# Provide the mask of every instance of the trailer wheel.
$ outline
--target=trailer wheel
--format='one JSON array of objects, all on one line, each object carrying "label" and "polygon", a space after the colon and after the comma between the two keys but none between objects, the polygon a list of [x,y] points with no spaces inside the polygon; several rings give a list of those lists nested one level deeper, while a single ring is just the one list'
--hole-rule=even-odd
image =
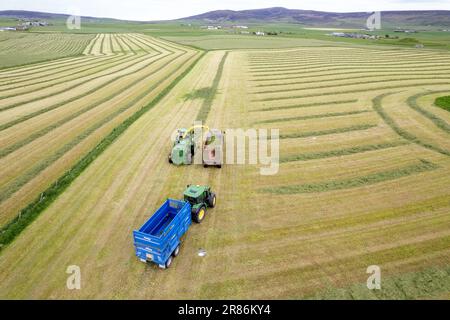
[{"label": "trailer wheel", "polygon": [[175,249],[172,255],[175,257],[178,256],[180,250],[180,246],[178,245]]},{"label": "trailer wheel", "polygon": [[202,206],[194,213],[193,220],[197,223],[201,223],[203,220],[206,214],[206,208],[203,206]]},{"label": "trailer wheel", "polygon": [[209,207],[214,208],[216,204],[216,197],[215,193],[211,193],[209,197],[208,198],[208,203]]},{"label": "trailer wheel", "polygon": [[218,169],[222,168],[222,166],[220,163],[218,166],[217,164],[217,168],[220,168]]},{"label": "trailer wheel", "polygon": [[170,267],[172,263],[172,259],[173,260],[172,256],[169,256],[168,260],[166,261],[165,266],[166,269]]}]

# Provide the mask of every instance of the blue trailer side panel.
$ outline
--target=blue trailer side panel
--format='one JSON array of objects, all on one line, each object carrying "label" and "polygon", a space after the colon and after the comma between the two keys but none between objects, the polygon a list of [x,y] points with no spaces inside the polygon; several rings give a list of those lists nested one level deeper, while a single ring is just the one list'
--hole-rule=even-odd
[{"label": "blue trailer side panel", "polygon": [[187,231],[191,224],[191,205],[187,202],[172,199],[168,199],[164,203],[144,224],[140,229],[133,232],[134,242],[137,257],[142,261],[151,261],[160,265],[165,265],[169,257],[180,243],[180,239]]}]

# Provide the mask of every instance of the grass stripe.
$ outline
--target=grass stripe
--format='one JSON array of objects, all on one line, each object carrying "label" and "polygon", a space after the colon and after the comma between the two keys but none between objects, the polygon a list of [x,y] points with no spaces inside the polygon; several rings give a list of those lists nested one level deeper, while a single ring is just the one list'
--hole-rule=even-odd
[{"label": "grass stripe", "polygon": [[228,55],[228,50],[223,56],[219,64],[218,69],[213,81],[212,85],[203,97],[204,100],[200,109],[197,115],[196,120],[205,122],[208,116],[215,96],[218,89],[219,83],[222,76],[224,66],[226,59]]},{"label": "grass stripe", "polygon": [[420,163],[403,167],[388,171],[384,171],[355,178],[339,180],[334,180],[323,182],[278,187],[264,188],[260,190],[265,193],[280,194],[318,193],[323,192],[346,189],[355,188],[378,183],[397,179],[419,173],[435,170],[439,168],[439,166],[431,162],[421,159],[420,158]]},{"label": "grass stripe", "polygon": [[358,102],[358,99],[354,99],[350,100],[344,100],[325,102],[312,103],[304,104],[291,105],[276,107],[271,107],[260,109],[250,110],[250,112],[271,111],[275,111],[289,109],[306,108],[313,107],[317,107],[333,105],[346,104],[354,103]]},{"label": "grass stripe", "polygon": [[409,132],[405,130],[398,126],[396,122],[386,113],[382,106],[382,100],[387,96],[394,93],[387,93],[379,95],[372,100],[373,108],[388,126],[401,137],[416,144],[431,150],[450,157],[450,151],[441,148],[432,144],[423,141]]},{"label": "grass stripe", "polygon": [[339,128],[320,131],[303,132],[288,134],[281,134],[279,138],[282,139],[298,138],[302,138],[316,136],[328,135],[333,134],[349,132],[356,131],[361,131],[376,127],[378,125],[374,124],[363,124],[361,125],[356,125],[348,127]]},{"label": "grass stripe", "polygon": [[[309,70],[316,71],[341,70],[357,69],[362,70],[371,70],[376,69],[377,71],[386,69],[389,70],[395,69],[402,70],[413,70],[415,71],[425,69],[423,70],[434,70],[438,71],[445,67],[449,67],[448,64],[437,65],[433,65],[433,69],[428,66],[414,67],[411,66],[403,68],[397,67],[386,67],[376,66],[372,67],[368,66],[361,66],[360,64],[353,66],[338,66],[321,70],[317,70],[325,67],[320,67],[304,68],[301,70]],[[257,77],[263,77],[268,75],[271,76],[288,76],[294,74],[298,74],[300,70],[296,70],[289,72],[267,72],[267,74],[258,74]]]},{"label": "grass stripe", "polygon": [[409,144],[409,142],[401,140],[403,141],[397,141],[378,144],[364,145],[347,148],[318,152],[307,153],[285,156],[280,158],[280,163],[285,163],[299,161],[306,161],[316,159],[320,159],[333,157],[350,155],[372,151],[397,147],[402,146]]},{"label": "grass stripe", "polygon": [[[76,70],[76,74],[65,74],[61,76],[57,77],[52,77],[46,80],[40,80],[37,84],[42,84],[68,78],[64,80],[65,82],[69,81],[82,79],[89,76],[103,71],[111,67],[110,65],[116,66],[121,65],[119,64],[130,57],[124,56],[115,56],[102,61],[102,63],[94,63],[84,66],[84,68],[73,68]],[[0,99],[1,100],[18,96],[41,90],[46,89],[57,84],[58,83],[53,83],[53,84],[41,86],[42,87],[35,88],[30,91],[21,92],[2,96]],[[24,84],[19,86],[14,86],[13,88],[1,89],[0,88],[0,92],[13,90],[21,88],[29,87],[31,84]],[[82,76],[79,75],[83,72],[87,72],[104,66],[107,66],[104,68],[102,68],[93,72],[90,72]]]},{"label": "grass stripe", "polygon": [[371,110],[358,110],[354,111],[342,112],[333,113],[329,113],[312,115],[293,117],[283,118],[264,120],[253,122],[255,124],[264,124],[281,122],[285,122],[301,120],[318,119],[322,118],[335,117],[351,115],[360,114],[364,113],[371,112]]},{"label": "grass stripe", "polygon": [[[0,112],[15,108],[23,105],[45,99],[61,93],[66,92],[75,88],[83,85],[88,82],[93,81],[100,78],[109,76],[127,69],[131,66],[127,65],[121,68],[121,69],[104,74],[96,76],[92,78],[85,82],[76,84],[69,87],[56,92],[53,92],[44,96],[40,96],[36,98],[21,102],[16,103],[6,106],[0,108]],[[142,70],[155,61],[158,61],[166,56],[163,56],[145,65],[134,71],[130,71],[122,75],[109,80],[106,82],[98,86],[93,88],[87,92],[81,94],[77,96],[61,102],[59,103],[67,103],[75,100],[88,94],[95,92],[111,83],[124,77],[133,74]],[[135,59],[139,60],[134,63],[140,63],[146,60],[149,57],[145,56],[145,55]],[[128,60],[125,64],[129,62]]]},{"label": "grass stripe", "polygon": [[293,99],[307,98],[334,95],[354,93],[367,92],[378,90],[384,90],[415,87],[430,85],[449,85],[450,82],[440,82],[432,83],[426,82],[428,83],[418,83],[406,85],[402,85],[392,86],[394,85],[371,88],[347,90],[335,92],[328,92],[317,94],[298,95],[294,96],[270,97],[269,98],[257,99],[252,100],[252,102],[260,102],[273,101]]},{"label": "grass stripe", "polygon": [[[321,79],[289,82],[277,83],[272,83],[255,85],[254,87],[262,88],[265,87],[271,87],[284,86],[293,85],[306,84],[319,83],[330,82],[332,83],[336,81],[343,80],[368,79],[367,78],[389,77],[396,76],[408,76],[421,77],[428,74],[408,74],[402,73],[386,74],[382,74],[368,75],[364,75],[352,77],[348,77],[348,75],[344,74],[340,74],[344,76],[343,78]],[[447,71],[440,74],[448,75]],[[432,75],[438,75],[438,73],[432,73]]]},{"label": "grass stripe", "polygon": [[[396,70],[391,71],[369,70],[359,70],[343,72],[341,71],[337,72],[325,73],[321,74],[322,72],[326,72],[329,70],[325,70],[321,71],[310,72],[301,76],[297,75],[289,77],[262,78],[257,78],[249,80],[253,82],[289,80],[304,79],[320,77],[341,76],[355,74],[365,74],[376,73],[380,76],[387,75],[391,72],[399,72]],[[428,72],[424,71],[423,74],[426,75],[433,75],[441,73],[446,74],[445,72],[450,72],[450,69],[441,69],[432,72]],[[402,70],[402,74],[407,75],[413,74],[414,70]]]},{"label": "grass stripe", "polygon": [[[135,85],[150,75],[155,73],[168,66],[164,65],[144,75],[138,79],[135,80],[121,89],[121,91],[116,91],[112,94],[106,97],[95,103],[90,105],[48,126],[17,142],[7,147],[0,150],[0,159],[8,155],[38,138],[43,136],[53,130],[59,127],[80,115],[106,102],[121,94],[123,91],[128,89]],[[48,108],[49,110],[44,109],[42,113],[49,111],[67,104],[67,101]],[[163,58],[162,57],[154,61],[155,62]],[[182,55],[179,56],[174,59],[182,56]]]},{"label": "grass stripe", "polygon": [[[389,79],[362,81],[355,82],[326,85],[317,86],[302,88],[294,88],[271,90],[259,91],[251,92],[251,94],[266,94],[279,93],[294,92],[310,90],[318,89],[344,87],[355,85],[360,85],[376,83],[383,83],[399,81],[437,80],[450,80],[450,76],[436,77],[437,76],[429,77],[418,76],[418,78],[411,78],[412,75],[408,75],[407,74],[408,78],[401,78]],[[347,79],[339,79],[342,80],[352,80],[352,77]],[[334,79],[329,81],[335,82],[339,80]],[[327,82],[325,81],[318,81],[321,82]],[[378,75],[377,77],[382,77]]]},{"label": "grass stripe", "polygon": [[25,208],[21,210],[19,215],[8,223],[7,225],[0,230],[0,251],[8,245],[52,203],[69,187],[72,182],[122,134],[129,127],[143,115],[150,110],[168,94],[180,80],[184,78],[193,68],[204,55],[204,52],[198,57],[148,104],[140,109],[115,128],[95,147],[69,170],[58,179],[37,198]]}]

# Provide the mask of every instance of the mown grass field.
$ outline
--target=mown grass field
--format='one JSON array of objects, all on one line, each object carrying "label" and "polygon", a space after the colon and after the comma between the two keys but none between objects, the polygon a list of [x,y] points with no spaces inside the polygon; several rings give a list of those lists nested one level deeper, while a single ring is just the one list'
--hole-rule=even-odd
[{"label": "mown grass field", "polygon": [[34,34],[10,32],[0,32],[0,69],[19,65],[23,65],[38,62],[51,60],[68,57],[78,56],[82,54],[83,50],[95,35],[89,34],[72,35],[66,34]]},{"label": "mown grass field", "polygon": [[[444,51],[359,47],[313,44],[296,48],[210,51],[201,56],[201,51],[141,34],[97,34],[83,50],[83,56],[0,71],[0,138],[0,225],[5,226],[22,209],[87,154],[112,133],[116,139],[100,154],[96,155],[65,190],[39,214],[32,223],[0,251],[0,298],[135,298],[139,299],[196,298],[371,298],[448,298],[450,269],[450,113],[434,105],[437,97],[450,95],[450,55]],[[171,134],[175,128],[188,127],[197,118],[216,128],[274,128],[280,130],[280,171],[275,176],[261,176],[257,165],[226,165],[221,170],[200,166],[174,167],[167,162]],[[202,224],[192,226],[172,267],[166,271],[142,263],[133,255],[132,234],[167,197],[179,198],[187,183],[209,184],[217,194],[218,202]],[[370,291],[365,288],[367,266],[380,265],[382,272],[382,291]],[[81,266],[82,290],[67,291],[65,270],[70,265]],[[125,123],[128,129],[117,136],[112,130]],[[197,255],[199,247],[208,250],[205,258]]]}]

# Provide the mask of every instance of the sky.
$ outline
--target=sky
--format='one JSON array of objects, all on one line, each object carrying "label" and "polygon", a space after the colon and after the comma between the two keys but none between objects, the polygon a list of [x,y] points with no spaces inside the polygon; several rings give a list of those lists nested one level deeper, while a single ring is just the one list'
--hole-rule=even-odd
[{"label": "sky", "polygon": [[237,10],[276,7],[285,7],[291,9],[299,9],[338,12],[363,12],[397,10],[450,10],[450,0],[320,0],[283,0],[279,1],[267,0],[148,0],[124,0],[120,1],[114,0],[0,0],[0,10],[25,10],[99,17],[107,17],[120,19],[145,21],[154,20],[165,20],[181,18],[214,10],[220,10],[224,9]]}]

